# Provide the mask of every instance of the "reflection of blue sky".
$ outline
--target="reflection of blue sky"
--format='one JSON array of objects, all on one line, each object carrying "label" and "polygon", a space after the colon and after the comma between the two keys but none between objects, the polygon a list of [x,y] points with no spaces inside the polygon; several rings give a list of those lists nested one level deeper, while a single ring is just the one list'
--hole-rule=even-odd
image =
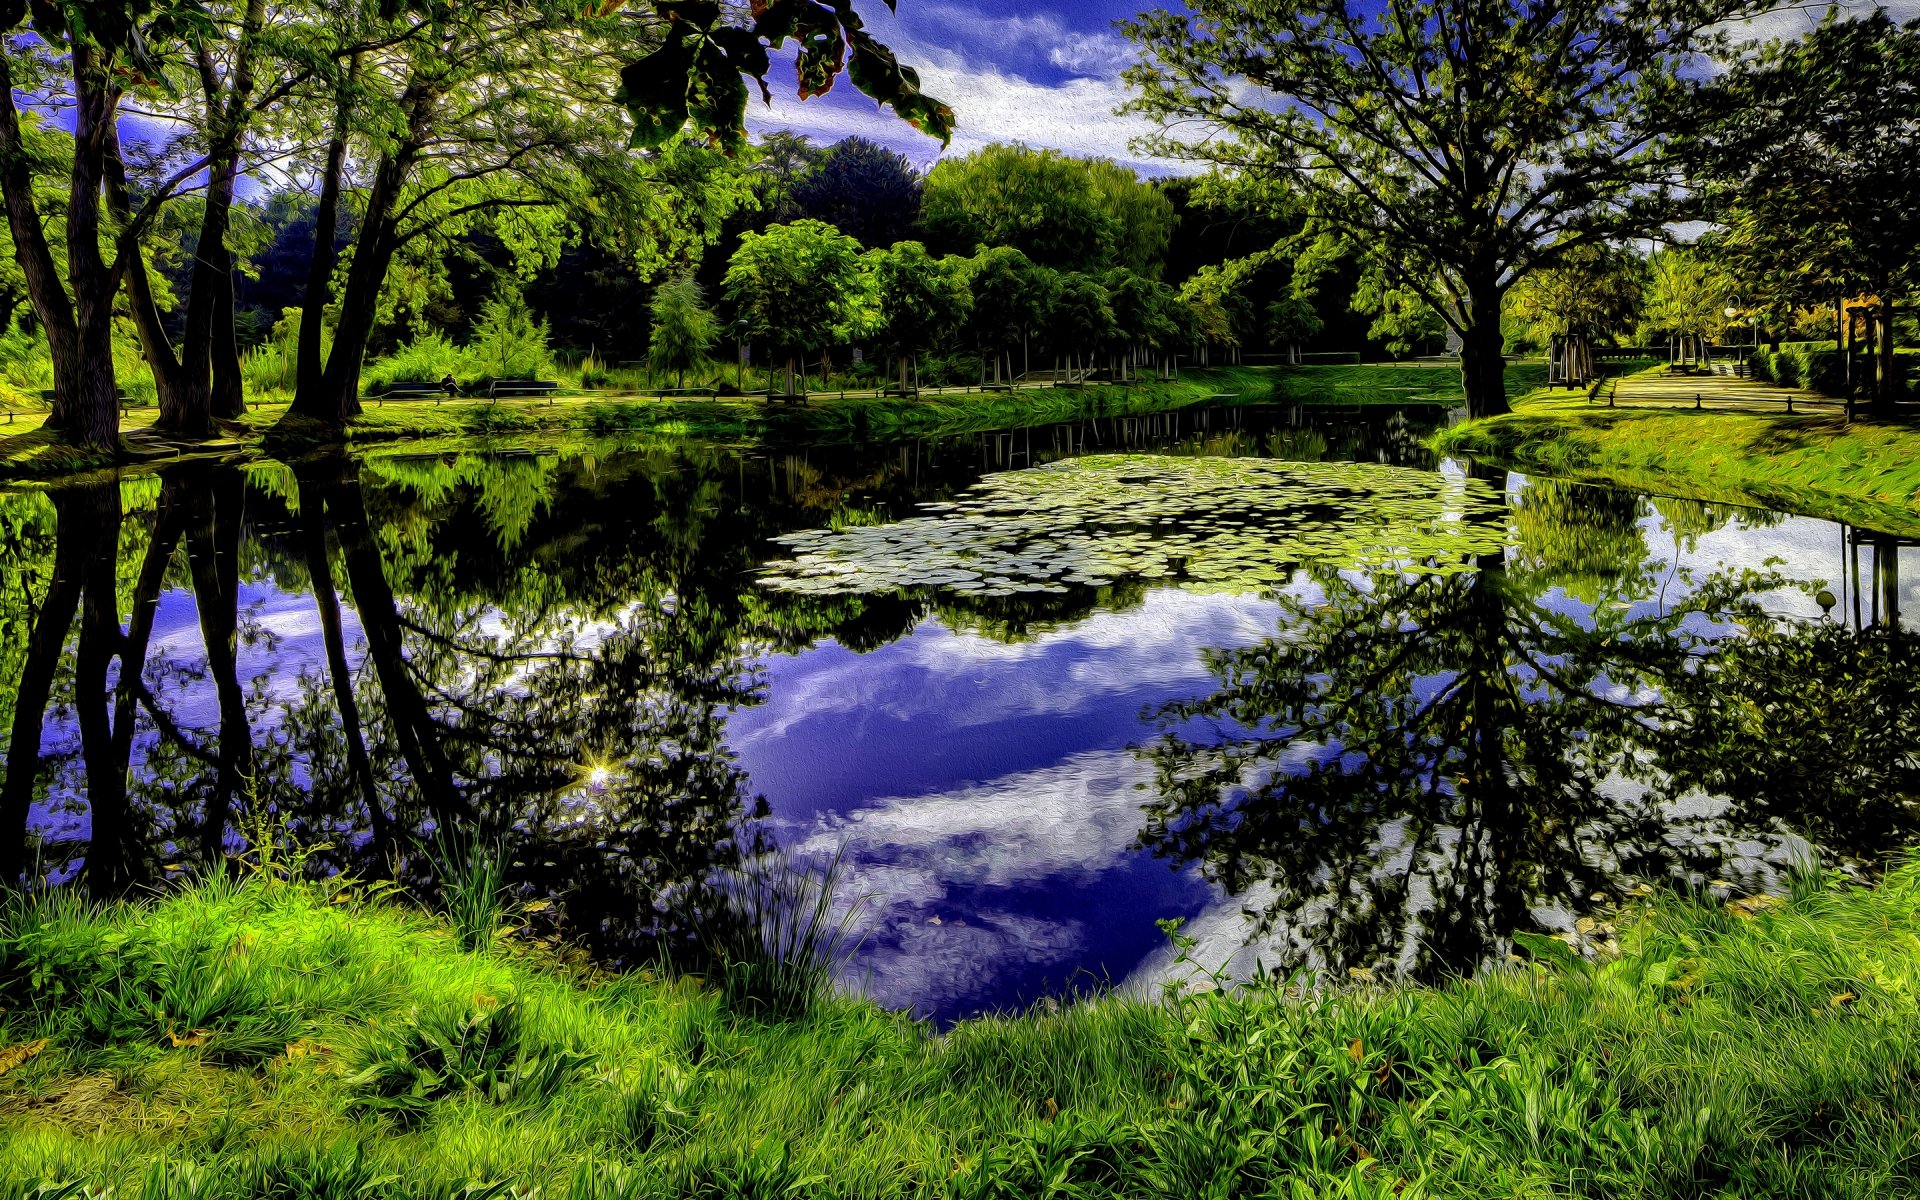
[{"label": "reflection of blue sky", "polygon": [[[1135,610],[1101,613],[1019,643],[1002,643],[931,619],[899,641],[862,655],[830,643],[766,662],[767,702],[732,717],[730,739],[757,790],[767,794],[786,845],[817,859],[841,850],[845,894],[867,896],[864,924],[871,932],[859,968],[879,999],[953,1014],[1020,1002],[1080,976],[1150,984],[1171,965],[1154,919],[1186,915],[1212,961],[1230,958],[1247,937],[1241,899],[1219,897],[1190,875],[1175,876],[1133,848],[1142,786],[1151,786],[1151,771],[1127,750],[1152,735],[1142,713],[1168,700],[1208,692],[1214,681],[1201,658],[1204,648],[1249,645],[1273,633],[1278,607],[1263,597],[1191,594],[1168,588],[1150,592]],[[1765,569],[1771,564],[1795,580],[1837,582],[1841,560],[1839,527],[1803,517],[1752,527],[1741,519],[1679,546],[1656,513],[1641,521],[1652,563],[1663,575],[1673,565],[1701,577],[1718,567]],[[1902,551],[1903,611],[1910,625],[1920,613],[1920,550]],[[1803,593],[1783,592],[1769,606],[1805,617],[1819,612]],[[1733,859],[1780,858],[1780,843],[1727,845]],[[1676,812],[1673,837],[1705,837],[1700,812]],[[1581,612],[1579,603],[1557,593],[1541,601],[1563,612]],[[1668,603],[1684,591],[1676,572]]]}]

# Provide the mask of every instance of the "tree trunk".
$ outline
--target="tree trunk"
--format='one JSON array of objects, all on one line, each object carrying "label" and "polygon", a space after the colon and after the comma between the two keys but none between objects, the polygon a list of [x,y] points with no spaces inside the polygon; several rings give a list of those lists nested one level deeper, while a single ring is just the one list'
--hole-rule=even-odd
[{"label": "tree trunk", "polygon": [[1490,304],[1475,303],[1474,309],[1478,317],[1467,329],[1461,331],[1460,367],[1469,417],[1475,419],[1511,412],[1506,396],[1504,373],[1503,337],[1498,320],[1499,305],[1497,299]]},{"label": "tree trunk", "polygon": [[1882,299],[1880,307],[1880,333],[1876,371],[1875,413],[1883,417],[1892,415],[1897,398],[1899,381],[1896,376],[1895,337],[1895,305],[1891,299]]},{"label": "tree trunk", "polygon": [[69,441],[95,451],[119,448],[118,390],[112,355],[112,316],[114,287],[101,248],[102,232],[100,214],[107,146],[120,94],[93,52],[83,40],[72,45],[74,145],[67,215],[68,273],[76,334],[65,357],[55,354],[56,420]]},{"label": "tree trunk", "polygon": [[[177,357],[153,294],[145,252],[136,240],[128,246],[124,289],[138,342],[155,381],[158,405],[155,428],[184,437],[201,438],[211,434],[210,401],[204,369],[197,380],[191,368]],[[111,126],[107,132],[105,191],[109,209],[123,226],[134,219],[133,205],[116,128]]]}]

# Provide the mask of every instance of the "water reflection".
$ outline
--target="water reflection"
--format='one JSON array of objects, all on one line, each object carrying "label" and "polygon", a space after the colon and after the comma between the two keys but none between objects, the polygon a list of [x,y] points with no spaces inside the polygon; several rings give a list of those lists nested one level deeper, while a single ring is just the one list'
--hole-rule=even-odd
[{"label": "water reflection", "polygon": [[[1510,553],[1479,557],[1474,573],[1414,578],[1315,572],[1281,598],[1280,633],[1250,647],[1208,652],[1218,689],[1158,710],[1163,736],[1146,748],[1157,778],[1140,844],[1177,864],[1194,864],[1244,904],[1265,966],[1388,969],[1428,980],[1473,969],[1505,953],[1508,934],[1556,915],[1563,926],[1594,897],[1648,879],[1761,878],[1810,844],[1839,859],[1871,864],[1910,843],[1920,825],[1920,694],[1913,689],[1917,639],[1890,620],[1866,628],[1782,615],[1773,599],[1789,580],[1774,571],[1719,569],[1701,577],[1649,553],[1640,499],[1630,494],[1535,481],[1516,504]],[[1882,583],[1896,560],[1881,555]]]},{"label": "water reflection", "polygon": [[[153,477],[0,496],[1,872],[45,875],[104,896],[223,863],[273,837],[301,846],[310,869],[388,878],[431,897],[439,831],[504,843],[523,896],[554,896],[559,927],[613,961],[697,944],[721,914],[715,880],[770,847],[807,859],[844,854],[848,889],[873,896],[867,951],[854,973],[886,1001],[951,1016],[1139,971],[1163,945],[1153,920],[1177,914],[1260,935],[1268,961],[1393,965],[1429,977],[1496,957],[1508,931],[1571,914],[1592,892],[1636,877],[1764,875],[1805,845],[1864,862],[1914,837],[1915,639],[1901,625],[1900,549],[1884,538],[1736,510],[1533,481],[1481,519],[1508,545],[1449,574],[1374,577],[1278,562],[1230,588],[1184,590],[1128,578],[1051,593],[963,594],[928,585],[869,595],[782,593],[756,576],[791,532],[891,521],[957,496],[988,471],[1112,449],[1427,466],[1422,413],[1374,409],[1355,417],[1244,409],[1097,421],[936,442],[737,453],[691,442],[609,448],[596,456],[327,457],[238,468],[182,464]],[[1807,591],[1778,591],[1787,578],[1838,592],[1827,619]]]}]

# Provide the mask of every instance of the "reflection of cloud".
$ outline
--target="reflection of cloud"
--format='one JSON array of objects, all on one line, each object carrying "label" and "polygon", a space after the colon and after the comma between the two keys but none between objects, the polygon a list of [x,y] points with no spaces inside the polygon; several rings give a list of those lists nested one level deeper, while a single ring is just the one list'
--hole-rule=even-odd
[{"label": "reflection of cloud", "polygon": [[884,1003],[940,1010],[991,990],[1002,975],[1039,966],[1064,973],[1079,964],[1086,916],[1066,918],[1035,913],[1031,896],[1086,886],[1129,859],[1140,821],[1138,785],[1151,779],[1151,767],[1127,751],[1078,754],[1055,766],[937,795],[891,798],[850,814],[821,816],[790,847],[801,856],[821,860],[840,854],[842,895],[866,897],[861,923],[868,933],[854,973],[864,977],[864,989]]},{"label": "reflection of cloud", "polygon": [[838,712],[909,719],[936,713],[946,729],[999,722],[1011,717],[1077,713],[1101,698],[1212,680],[1201,649],[1250,645],[1273,632],[1279,609],[1265,597],[1162,588],[1148,593],[1138,607],[1122,612],[1099,612],[1073,624],[1017,642],[1004,642],[927,622],[902,641],[862,655],[813,651],[768,666],[778,680],[765,705],[743,720],[732,738],[737,748],[790,735],[798,723]]}]

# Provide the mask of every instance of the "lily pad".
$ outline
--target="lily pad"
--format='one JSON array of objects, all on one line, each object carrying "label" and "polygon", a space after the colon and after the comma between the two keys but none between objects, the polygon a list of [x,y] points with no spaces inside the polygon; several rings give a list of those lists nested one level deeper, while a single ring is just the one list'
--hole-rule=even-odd
[{"label": "lily pad", "polygon": [[989,476],[954,502],[923,506],[922,515],[888,524],[812,530],[780,537],[793,557],[768,564],[762,579],[770,587],[800,592],[872,593],[898,590],[904,583],[986,595],[1056,591],[1065,583],[1099,588],[1122,578],[1164,580],[1207,591],[1258,588],[1284,583],[1301,564],[1433,574],[1460,570],[1466,556],[1498,552],[1506,540],[1498,495],[1484,484],[1420,470],[1370,464],[1147,456],[1094,456]]}]

